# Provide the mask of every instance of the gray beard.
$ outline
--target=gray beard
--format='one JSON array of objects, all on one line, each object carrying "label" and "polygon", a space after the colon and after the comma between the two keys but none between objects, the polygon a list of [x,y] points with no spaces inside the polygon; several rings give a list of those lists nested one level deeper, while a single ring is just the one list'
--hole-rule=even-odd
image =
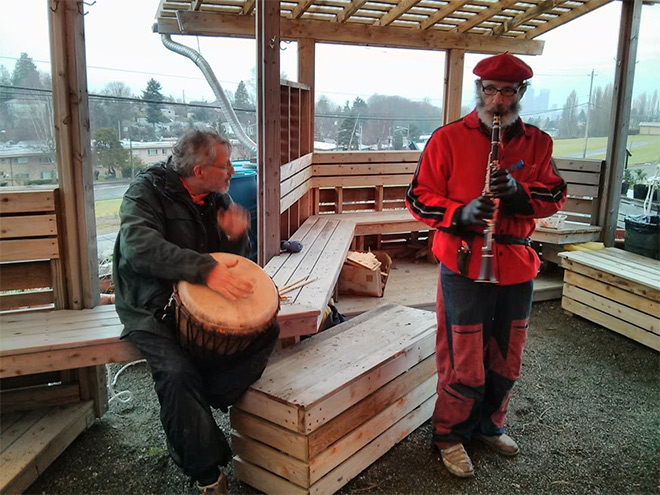
[{"label": "gray beard", "polygon": [[[499,113],[501,117],[501,127],[504,128],[508,127],[515,123],[519,117],[520,105],[519,101],[506,106],[502,105],[495,109],[495,113]],[[482,98],[478,98],[476,107],[479,119],[488,129],[492,129],[492,117],[489,113]]]}]

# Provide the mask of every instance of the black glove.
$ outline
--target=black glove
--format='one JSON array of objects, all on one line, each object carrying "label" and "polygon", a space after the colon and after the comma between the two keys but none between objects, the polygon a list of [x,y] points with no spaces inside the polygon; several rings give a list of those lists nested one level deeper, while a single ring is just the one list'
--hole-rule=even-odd
[{"label": "black glove", "polygon": [[488,224],[485,220],[493,219],[495,208],[494,202],[486,196],[479,196],[463,207],[462,208],[460,218],[460,222],[462,226],[476,225],[485,226]]},{"label": "black glove", "polygon": [[494,198],[506,198],[514,195],[518,189],[518,183],[510,174],[506,169],[499,169],[492,174],[490,184],[490,191]]}]

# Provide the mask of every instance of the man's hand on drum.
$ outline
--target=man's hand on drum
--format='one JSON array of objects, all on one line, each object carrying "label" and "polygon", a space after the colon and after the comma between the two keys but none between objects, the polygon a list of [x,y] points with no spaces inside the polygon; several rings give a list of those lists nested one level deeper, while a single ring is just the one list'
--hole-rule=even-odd
[{"label": "man's hand on drum", "polygon": [[207,279],[207,286],[232,301],[236,301],[239,298],[247,298],[253,291],[253,284],[231,273],[230,268],[236,265],[238,261],[227,263],[219,262],[210,273]]},{"label": "man's hand on drum", "polygon": [[218,212],[218,224],[221,230],[231,239],[240,237],[246,234],[249,223],[249,213],[246,209],[235,203],[231,203],[227,210],[220,209]]}]

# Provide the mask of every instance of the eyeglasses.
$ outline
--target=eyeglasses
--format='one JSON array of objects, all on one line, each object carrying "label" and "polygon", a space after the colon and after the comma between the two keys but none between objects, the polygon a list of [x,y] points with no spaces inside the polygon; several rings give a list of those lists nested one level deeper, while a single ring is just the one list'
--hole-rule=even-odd
[{"label": "eyeglasses", "polygon": [[499,93],[505,97],[510,97],[518,93],[522,86],[517,88],[510,87],[506,87],[499,89],[494,86],[490,85],[485,87],[481,82],[481,88],[483,93],[489,96],[493,96]]},{"label": "eyeglasses", "polygon": [[231,170],[233,169],[233,165],[231,164],[227,165],[218,166],[214,165],[206,165],[211,168],[215,168],[220,169],[226,172]]}]

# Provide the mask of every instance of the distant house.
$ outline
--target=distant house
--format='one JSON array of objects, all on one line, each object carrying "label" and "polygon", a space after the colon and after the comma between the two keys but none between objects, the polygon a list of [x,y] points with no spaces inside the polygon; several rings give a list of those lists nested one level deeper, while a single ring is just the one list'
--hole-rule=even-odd
[{"label": "distant house", "polygon": [[165,160],[167,156],[171,153],[171,150],[176,142],[175,140],[167,140],[151,142],[142,142],[123,140],[121,142],[123,148],[130,150],[134,157],[139,157],[145,164],[150,165]]},{"label": "distant house", "polygon": [[163,115],[167,118],[171,120],[175,119],[175,112],[173,108],[167,107],[165,108],[161,108],[160,110],[162,114]]},{"label": "distant house", "polygon": [[57,182],[57,172],[55,152],[46,148],[43,143],[33,142],[20,142],[16,143],[0,143],[0,184],[8,186],[19,186],[34,183],[40,183]]},{"label": "distant house", "polygon": [[640,122],[639,127],[639,134],[644,135],[660,135],[660,122]]}]

